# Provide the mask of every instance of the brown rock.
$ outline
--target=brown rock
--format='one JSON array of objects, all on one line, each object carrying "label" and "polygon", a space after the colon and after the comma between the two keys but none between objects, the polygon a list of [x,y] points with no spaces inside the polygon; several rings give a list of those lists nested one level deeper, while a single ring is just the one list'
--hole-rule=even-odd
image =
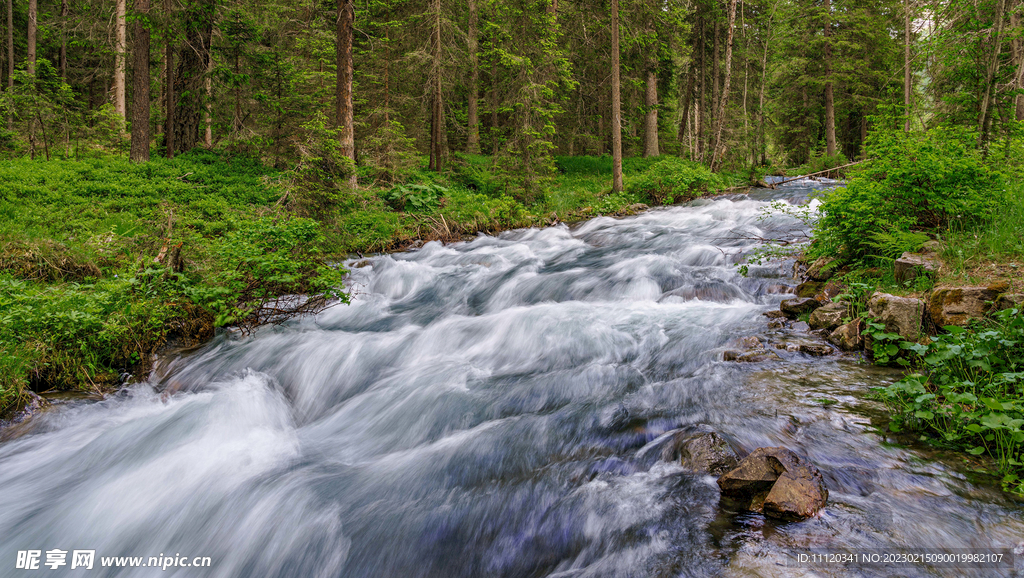
[{"label": "brown rock", "polygon": [[777,361],[782,359],[773,352],[769,352],[765,350],[755,350],[736,357],[735,361],[740,362],[757,363],[767,361]]},{"label": "brown rock", "polygon": [[795,293],[798,298],[802,298],[813,297],[823,289],[825,283],[814,281],[806,281],[796,286]]},{"label": "brown rock", "polygon": [[794,318],[802,314],[809,313],[821,306],[820,302],[812,298],[797,298],[782,301],[779,309],[789,317]]},{"label": "brown rock", "polygon": [[806,354],[814,356],[825,356],[833,354],[833,349],[828,345],[821,343],[802,343],[799,347],[799,351]]},{"label": "brown rock", "polygon": [[770,310],[761,314],[769,319],[776,319],[785,318],[786,314],[780,310]]},{"label": "brown rock", "polygon": [[847,351],[852,351],[860,349],[863,345],[863,339],[861,335],[861,331],[864,326],[863,321],[856,319],[835,329],[829,336],[828,340],[842,350]]},{"label": "brown rock", "polygon": [[804,463],[782,474],[775,483],[764,500],[762,508],[765,515],[789,521],[800,521],[811,517],[824,507],[827,501],[828,493],[821,475],[817,468],[808,463]]},{"label": "brown rock", "polygon": [[894,270],[896,280],[901,283],[907,282],[923,275],[933,275],[938,272],[941,264],[939,260],[933,254],[927,255],[905,252],[902,256],[895,261]]},{"label": "brown rock", "polygon": [[831,300],[846,290],[847,286],[841,283],[833,281],[829,281],[825,285],[820,293],[815,296],[818,300],[826,302]]},{"label": "brown rock", "polygon": [[940,241],[932,240],[923,244],[920,248],[918,252],[926,255],[930,254],[937,255],[942,253],[945,249],[945,244]]},{"label": "brown rock", "polygon": [[802,520],[812,516],[826,504],[828,493],[820,472],[805,459],[784,447],[759,448],[738,463],[736,468],[722,475],[718,480],[722,496],[735,501],[747,509],[762,511],[767,515],[790,521]]},{"label": "brown rock", "polygon": [[737,456],[727,441],[715,432],[703,432],[686,441],[680,448],[680,459],[683,466],[690,470],[715,475],[719,475],[736,467],[738,463]]},{"label": "brown rock", "polygon": [[808,322],[811,328],[816,329],[832,329],[842,324],[842,320],[848,311],[848,303],[841,301],[826,304],[812,312]]},{"label": "brown rock", "polygon": [[936,327],[943,327],[951,325],[964,326],[970,319],[980,319],[992,308],[992,304],[1002,292],[1008,288],[1008,284],[1002,283],[985,287],[981,286],[961,287],[947,287],[935,288],[931,293],[928,300],[928,315]]},{"label": "brown rock", "polygon": [[750,336],[731,340],[726,346],[730,348],[723,353],[723,359],[726,361],[736,361],[746,353],[751,352],[759,352],[763,353],[763,346],[757,337]]},{"label": "brown rock", "polygon": [[821,257],[814,262],[808,269],[806,274],[808,278],[817,281],[827,281],[833,276],[836,268],[835,265],[835,259],[825,257]]},{"label": "brown rock", "polygon": [[1024,309],[1024,294],[1014,294],[1004,293],[996,299],[991,310],[992,312],[1005,310],[1006,309]]},{"label": "brown rock", "polygon": [[870,315],[885,325],[885,331],[892,333],[896,333],[909,340],[916,341],[922,335],[922,323],[925,306],[921,300],[913,298],[904,298],[882,293],[876,293],[868,300],[868,311]]}]

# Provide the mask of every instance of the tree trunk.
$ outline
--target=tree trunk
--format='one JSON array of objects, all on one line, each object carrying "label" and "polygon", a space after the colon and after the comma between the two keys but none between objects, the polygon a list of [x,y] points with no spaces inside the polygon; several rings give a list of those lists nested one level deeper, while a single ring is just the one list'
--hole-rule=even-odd
[{"label": "tree trunk", "polygon": [[61,0],[61,8],[60,12],[61,18],[61,43],[59,55],[59,65],[60,75],[62,79],[67,79],[67,42],[66,38],[67,20],[69,13],[69,9],[68,0]]},{"label": "tree trunk", "polygon": [[704,151],[704,132],[705,126],[704,119],[707,109],[707,92],[706,59],[705,21],[702,17],[698,22],[698,45],[696,49],[698,60],[698,79],[697,98],[695,104],[695,111],[694,130],[696,150],[695,160],[702,163]]},{"label": "tree trunk", "polygon": [[176,100],[174,119],[174,151],[183,153],[191,150],[200,144],[200,139],[205,96],[205,79],[210,62],[210,47],[215,6],[214,0],[193,0],[185,10],[185,40],[180,51],[173,89]]},{"label": "tree trunk", "polygon": [[36,53],[36,41],[38,22],[38,11],[37,0],[28,0],[28,7],[27,47],[27,70],[30,75],[35,75]]},{"label": "tree trunk", "polygon": [[150,72],[149,68],[150,48],[150,33],[146,21],[150,8],[150,0],[135,0],[135,10],[137,17],[133,25],[132,67],[133,73],[131,144],[129,158],[130,162],[145,162],[150,160]]},{"label": "tree trunk", "polygon": [[126,66],[126,0],[117,0],[115,12],[115,61],[113,82],[114,86],[113,104],[115,112],[122,120],[126,119],[126,100],[125,96]]},{"label": "tree trunk", "polygon": [[479,113],[478,115],[479,81],[478,34],[478,13],[477,0],[468,0],[469,18],[467,34],[467,39],[470,67],[470,81],[467,111],[468,130],[466,152],[473,154],[480,154]]},{"label": "tree trunk", "polygon": [[[165,153],[167,158],[173,158],[175,150],[174,127],[175,117],[174,70],[175,53],[171,31],[171,24],[168,23],[166,31],[164,73],[164,98],[165,116],[164,131]],[[164,9],[166,16],[171,14],[171,0],[164,0]]]},{"label": "tree trunk", "polygon": [[431,85],[432,86],[431,142],[429,168],[435,171],[441,171],[444,166],[444,146],[443,138],[445,127],[443,110],[441,68],[442,53],[441,32],[441,0],[433,0],[433,18],[434,22],[432,50],[433,56]]},{"label": "tree trunk", "polygon": [[[353,62],[354,6],[353,0],[338,0],[337,33],[336,45],[337,65],[336,90],[337,122],[341,131],[339,136],[341,153],[353,161],[353,167],[356,160],[355,145],[353,98],[353,81],[354,67]],[[348,178],[348,185],[352,188],[357,187],[357,176],[354,170]]]},{"label": "tree trunk", "polygon": [[904,131],[909,133],[910,129],[911,102],[912,92],[911,57],[911,27],[910,0],[904,0],[905,19],[904,58],[904,106],[905,122]]},{"label": "tree trunk", "polygon": [[720,60],[720,24],[716,13],[713,34],[712,59],[712,108],[716,106],[719,100],[720,92],[720,72],[719,68]]},{"label": "tree trunk", "polygon": [[11,89],[14,85],[13,73],[15,64],[15,58],[13,36],[14,23],[13,20],[13,0],[7,0],[6,6],[7,8],[7,27],[6,36],[7,58],[7,88]]},{"label": "tree trunk", "polygon": [[825,71],[826,78],[825,83],[825,122],[827,155],[831,157],[836,154],[835,114],[832,75],[832,65],[831,30],[832,26],[831,9],[831,0],[824,0],[825,17],[824,34],[825,40],[824,49]]},{"label": "tree trunk", "polygon": [[695,76],[695,63],[691,57],[687,73],[687,78],[684,90],[682,96],[681,112],[677,137],[678,142],[682,145],[687,135],[688,124],[688,120],[692,103],[692,98]]},{"label": "tree trunk", "polygon": [[204,124],[205,126],[203,144],[208,149],[212,149],[213,143],[213,136],[212,127],[213,123],[212,114],[212,79],[210,75],[212,74],[212,61],[211,66],[205,81],[205,93],[206,101],[205,105]]},{"label": "tree trunk", "polygon": [[997,0],[997,8],[994,27],[994,33],[991,39],[992,48],[990,61],[987,66],[984,93],[980,103],[978,126],[977,146],[981,147],[987,140],[987,130],[990,125],[989,110],[993,86],[998,69],[1001,46],[1001,38],[1006,4],[1005,0]]},{"label": "tree trunk", "polygon": [[729,7],[727,40],[724,67],[724,84],[718,106],[712,161],[710,167],[712,171],[716,170],[724,154],[724,147],[722,143],[722,135],[725,123],[727,103],[729,97],[731,78],[731,63],[734,35],[737,0],[731,0]]},{"label": "tree trunk", "polygon": [[1020,0],[1017,0],[1015,8],[1010,12],[1010,25],[1014,32],[1014,37],[1011,44],[1012,50],[1012,61],[1015,66],[1013,87],[1018,91],[1015,100],[1015,120],[1020,121],[1024,121],[1024,39],[1020,36],[1024,32],[1021,28],[1022,23],[1021,6]]},{"label": "tree trunk", "polygon": [[660,155],[660,150],[658,136],[658,98],[657,85],[658,81],[656,68],[652,64],[647,71],[645,98],[645,107],[646,111],[645,120],[645,126],[644,157],[652,157]]},{"label": "tree trunk", "polygon": [[611,0],[611,80],[612,102],[612,118],[611,122],[612,140],[613,174],[612,193],[623,191],[622,158],[622,137],[621,112],[619,38],[619,5],[618,0]]}]

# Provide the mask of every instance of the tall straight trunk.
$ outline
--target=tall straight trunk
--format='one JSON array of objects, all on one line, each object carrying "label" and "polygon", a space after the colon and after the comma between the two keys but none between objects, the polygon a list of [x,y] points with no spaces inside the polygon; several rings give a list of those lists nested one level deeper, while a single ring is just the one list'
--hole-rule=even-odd
[{"label": "tall straight trunk", "polygon": [[204,121],[205,126],[203,143],[206,148],[211,149],[213,145],[213,138],[212,127],[213,123],[212,114],[212,79],[210,75],[212,74],[212,61],[211,66],[205,81],[205,93],[206,99]]},{"label": "tall straight trunk", "polygon": [[727,103],[729,96],[731,80],[731,64],[734,35],[737,0],[731,0],[729,7],[728,26],[724,67],[724,84],[718,105],[712,161],[709,168],[713,171],[717,168],[724,154],[724,146],[722,142],[722,135],[725,123]]},{"label": "tall straight trunk", "polygon": [[1024,39],[1021,38],[1022,31],[1022,15],[1020,11],[1022,8],[1021,0],[1016,0],[1014,9],[1010,13],[1010,25],[1014,33],[1014,38],[1011,44],[1012,54],[1012,62],[1015,66],[1013,87],[1019,91],[1015,99],[1015,120],[1020,121],[1024,121]]},{"label": "tall straight trunk", "polygon": [[6,36],[7,58],[7,85],[8,89],[13,88],[14,84],[13,74],[15,63],[15,58],[13,38],[13,31],[14,27],[13,16],[13,0],[7,0],[6,6],[7,24]]},{"label": "tall straight trunk", "polygon": [[192,0],[187,6],[184,16],[185,22],[185,37],[179,55],[174,81],[174,92],[176,99],[174,118],[174,143],[176,152],[186,152],[198,146],[201,142],[202,123],[205,106],[205,80],[210,64],[210,51],[213,22],[216,5],[214,0]]},{"label": "tall straight trunk", "polygon": [[611,0],[611,64],[612,118],[611,122],[612,140],[613,174],[612,193],[623,191],[622,158],[622,140],[620,78],[619,35],[619,5],[618,0]]},{"label": "tall straight trunk", "polygon": [[[336,46],[337,66],[336,89],[337,122],[341,130],[339,137],[341,153],[352,160],[353,166],[356,160],[355,149],[354,117],[353,102],[353,79],[354,69],[353,62],[354,6],[353,0],[338,0],[337,33]],[[348,178],[348,185],[354,189],[357,185],[357,176],[354,170]]]},{"label": "tall straight trunk", "polygon": [[657,84],[658,80],[657,75],[656,65],[652,64],[648,68],[646,75],[645,106],[646,111],[645,118],[644,148],[643,157],[652,157],[660,155],[660,150],[658,136],[658,99]]},{"label": "tall straight trunk", "polygon": [[[742,113],[744,125],[744,132],[743,130],[744,139],[753,143],[754,139],[750,138],[750,128],[747,101],[748,103],[748,86],[749,78],[750,60],[746,55],[748,44],[745,36],[744,38],[744,67],[742,100]],[[745,5],[741,2],[739,6],[740,14],[740,30],[745,33],[747,29],[745,25]],[[751,164],[753,165],[755,161],[753,157],[754,156],[753,147],[749,148],[751,156]]]},{"label": "tall straight trunk", "polygon": [[704,118],[707,108],[706,50],[704,18],[700,18],[698,22],[698,45],[696,49],[698,60],[698,81],[697,96],[695,104],[694,137],[696,153],[695,158],[699,163],[703,160],[704,146]]},{"label": "tall straight trunk", "polygon": [[67,79],[67,42],[66,38],[67,18],[69,14],[69,9],[68,0],[61,0],[61,7],[60,11],[61,19],[61,42],[59,56],[59,68],[61,79]]},{"label": "tall straight trunk", "polygon": [[827,155],[831,157],[836,154],[835,113],[832,74],[832,58],[831,35],[832,22],[831,13],[831,0],[824,0],[825,17],[824,32],[825,41],[824,48],[825,72],[825,122]]},{"label": "tall straight trunk", "polygon": [[716,14],[713,32],[712,61],[712,107],[716,107],[720,94],[720,24]]},{"label": "tall straight trunk", "polygon": [[126,119],[126,99],[125,95],[126,69],[126,0],[117,0],[115,12],[115,60],[113,84],[115,92],[113,96],[115,113],[122,119]]},{"label": "tall straight trunk", "polygon": [[431,138],[429,169],[441,172],[444,166],[444,145],[443,136],[445,128],[444,123],[442,92],[441,66],[442,54],[441,31],[441,0],[434,0],[433,4],[432,59],[432,70],[431,87],[432,91]]},{"label": "tall straight trunk", "polygon": [[499,103],[498,84],[498,67],[497,60],[493,60],[491,70],[491,89],[490,93],[492,150],[492,166],[496,162],[499,149],[499,112],[498,107]]},{"label": "tall straight trunk", "polygon": [[987,140],[987,132],[990,125],[989,110],[991,103],[993,87],[999,64],[999,56],[1001,49],[1001,40],[1006,3],[1006,0],[997,0],[997,7],[994,30],[991,39],[991,56],[987,67],[984,93],[980,103],[978,126],[977,146],[982,146]]},{"label": "tall straight trunk", "polygon": [[478,27],[478,11],[477,0],[468,0],[469,16],[467,34],[467,44],[470,66],[470,82],[467,112],[467,117],[468,130],[466,151],[471,154],[479,154],[480,150],[479,117],[478,109],[479,89]]},{"label": "tall straight trunk", "polygon": [[681,113],[680,118],[677,139],[681,145],[686,137],[688,130],[688,121],[692,104],[692,97],[695,78],[696,73],[694,60],[691,58],[687,73],[687,78],[682,97]]},{"label": "tall straight trunk", "polygon": [[[174,88],[175,80],[174,69],[175,51],[171,23],[169,19],[165,33],[165,64],[164,93],[165,121],[164,130],[165,152],[167,158],[173,158],[175,151],[175,115],[176,101]],[[165,15],[170,15],[172,11],[172,0],[164,0],[163,5]]]},{"label": "tall straight trunk", "polygon": [[904,131],[909,133],[910,129],[911,102],[912,92],[911,59],[911,25],[910,0],[904,0],[905,19],[904,40],[904,106],[905,122]]},{"label": "tall straight trunk", "polygon": [[36,42],[38,23],[38,9],[37,0],[29,0],[28,5],[27,49],[26,55],[27,59],[27,70],[30,75],[35,75],[36,53]]},{"label": "tall straight trunk", "polygon": [[132,102],[131,145],[129,156],[130,162],[145,162],[150,160],[150,33],[146,21],[150,8],[150,0],[136,0],[134,8],[137,16],[133,23],[132,72],[133,85]]}]

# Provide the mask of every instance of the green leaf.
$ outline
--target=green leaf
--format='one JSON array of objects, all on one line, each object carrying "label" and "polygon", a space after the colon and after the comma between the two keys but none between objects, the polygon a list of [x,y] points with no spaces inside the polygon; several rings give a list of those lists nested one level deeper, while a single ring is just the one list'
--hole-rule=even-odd
[{"label": "green leaf", "polygon": [[965,451],[970,454],[975,455],[975,456],[983,454],[985,452],[985,448],[980,446],[979,446]]}]

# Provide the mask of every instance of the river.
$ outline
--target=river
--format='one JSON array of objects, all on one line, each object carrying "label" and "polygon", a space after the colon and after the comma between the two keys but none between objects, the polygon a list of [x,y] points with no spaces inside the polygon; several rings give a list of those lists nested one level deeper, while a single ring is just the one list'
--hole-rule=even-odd
[{"label": "river", "polygon": [[[722,361],[722,351],[733,338],[756,335],[772,344],[809,338],[798,329],[771,329],[761,313],[776,308],[793,282],[791,261],[752,267],[744,278],[735,266],[759,241],[806,232],[800,222],[784,216],[761,218],[770,201],[801,202],[820,184],[803,180],[787,186],[653,210],[631,218],[597,218],[578,225],[516,231],[370,259],[350,273],[353,303],[245,337],[227,334],[166,366],[159,376],[99,400],[68,400],[35,417],[0,447],[0,575],[385,577],[954,576],[1011,576],[1013,570],[796,564],[796,555],[811,548],[885,552],[900,549],[1014,547],[1024,542],[1024,508],[960,458],[920,447],[888,443],[881,405],[864,398],[870,389],[898,376],[847,356],[814,357],[779,349],[783,361],[748,364]],[[742,451],[780,444],[809,457],[821,469],[831,494],[822,514],[802,523],[784,523],[719,507],[715,479],[660,460],[657,447],[673,429],[697,424],[712,426]],[[101,565],[101,557],[210,557],[210,568],[119,568]],[[46,550],[96,550],[94,570],[45,567]],[[18,551],[41,550],[40,571],[15,570]]]}]

